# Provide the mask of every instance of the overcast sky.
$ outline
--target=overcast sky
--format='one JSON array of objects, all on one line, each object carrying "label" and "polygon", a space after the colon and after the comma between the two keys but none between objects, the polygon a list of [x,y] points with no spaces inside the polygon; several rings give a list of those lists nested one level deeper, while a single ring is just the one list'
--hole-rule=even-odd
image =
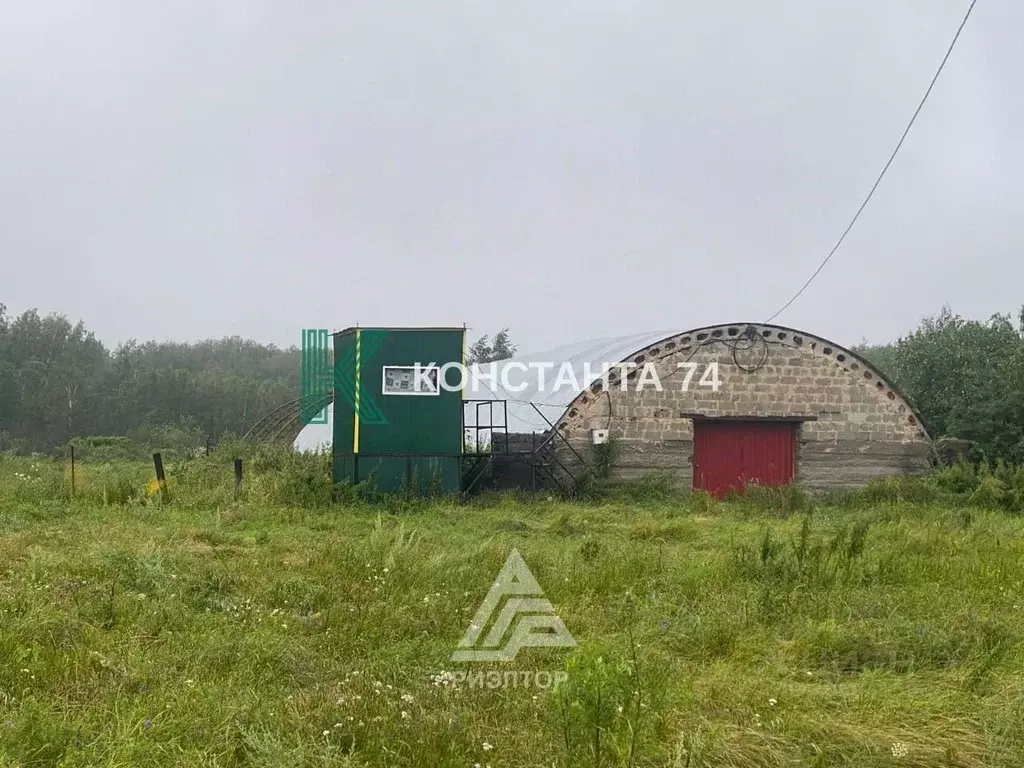
[{"label": "overcast sky", "polygon": [[[282,345],[298,344],[300,328],[467,323],[473,336],[508,326],[524,351],[592,337],[767,318],[804,282],[843,230],[897,140],[958,26],[969,0],[657,2],[653,0],[353,2],[349,1],[6,2],[0,25],[0,298],[12,314],[32,307],[83,319],[108,345],[129,338],[190,340],[236,334]],[[880,190],[846,243],[808,292],[776,321],[848,344],[892,339],[947,303],[967,317],[1015,311],[1024,300],[1024,47],[1024,3],[980,0],[949,64]]]}]

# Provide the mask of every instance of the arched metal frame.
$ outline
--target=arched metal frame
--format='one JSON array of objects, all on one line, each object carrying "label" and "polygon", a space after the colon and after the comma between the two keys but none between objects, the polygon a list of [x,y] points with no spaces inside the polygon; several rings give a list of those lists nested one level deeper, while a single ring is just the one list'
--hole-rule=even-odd
[{"label": "arched metal frame", "polygon": [[292,445],[305,425],[302,422],[303,405],[312,410],[318,411],[333,403],[333,388],[325,394],[310,395],[287,402],[271,411],[256,422],[242,439],[247,442],[259,443],[268,442]]}]

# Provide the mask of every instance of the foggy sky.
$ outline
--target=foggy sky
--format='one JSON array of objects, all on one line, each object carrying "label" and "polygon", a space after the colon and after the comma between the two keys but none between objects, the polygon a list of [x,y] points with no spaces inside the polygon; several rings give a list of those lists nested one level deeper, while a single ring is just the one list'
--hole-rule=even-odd
[{"label": "foggy sky", "polygon": [[[0,300],[12,314],[33,307],[83,319],[107,345],[130,338],[191,340],[235,334],[281,345],[297,344],[303,327],[469,325],[472,337],[508,326],[523,351],[593,337],[766,318],[787,300],[824,257],[863,198],[923,93],[969,0],[655,2],[502,2],[186,1],[166,2],[6,2],[0,26]],[[903,150],[855,230],[809,291],[776,321],[848,344],[893,339],[948,302],[959,314],[980,319],[1021,306],[1024,280],[1024,142],[1024,4],[981,0]]]}]

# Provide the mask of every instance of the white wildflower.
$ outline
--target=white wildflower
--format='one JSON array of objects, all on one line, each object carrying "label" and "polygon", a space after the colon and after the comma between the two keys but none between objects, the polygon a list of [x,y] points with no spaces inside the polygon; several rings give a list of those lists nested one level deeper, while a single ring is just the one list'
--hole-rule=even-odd
[{"label": "white wildflower", "polygon": [[455,681],[454,674],[443,669],[440,673],[431,676],[431,679],[434,686],[445,687],[450,685],[454,685]]}]

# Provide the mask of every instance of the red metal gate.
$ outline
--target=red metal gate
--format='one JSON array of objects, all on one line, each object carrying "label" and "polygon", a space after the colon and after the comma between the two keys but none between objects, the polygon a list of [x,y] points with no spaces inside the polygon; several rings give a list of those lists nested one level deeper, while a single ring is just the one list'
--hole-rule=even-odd
[{"label": "red metal gate", "polygon": [[694,490],[705,490],[718,497],[724,496],[731,488],[741,492],[748,483],[755,482],[761,485],[783,485],[791,483],[794,477],[796,424],[792,422],[750,421],[704,421],[696,420],[694,424],[693,484]]}]

